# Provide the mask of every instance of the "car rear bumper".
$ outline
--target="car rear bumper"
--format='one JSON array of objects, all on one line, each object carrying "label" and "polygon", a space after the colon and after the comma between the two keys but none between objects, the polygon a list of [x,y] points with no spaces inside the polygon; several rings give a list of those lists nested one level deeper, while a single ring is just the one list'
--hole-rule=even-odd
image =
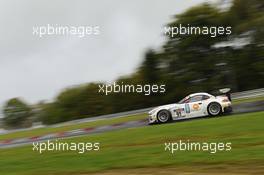
[{"label": "car rear bumper", "polygon": [[224,113],[231,113],[233,111],[232,106],[228,106],[224,107]]}]

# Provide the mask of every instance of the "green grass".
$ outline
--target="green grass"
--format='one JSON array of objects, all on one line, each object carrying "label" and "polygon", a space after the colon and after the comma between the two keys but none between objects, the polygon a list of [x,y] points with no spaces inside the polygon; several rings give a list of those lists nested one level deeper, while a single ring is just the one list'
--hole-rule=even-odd
[{"label": "green grass", "polygon": [[109,119],[105,119],[91,122],[86,122],[77,124],[73,124],[65,126],[55,127],[49,127],[41,128],[25,131],[20,131],[7,134],[0,135],[0,140],[21,138],[28,137],[40,136],[52,133],[63,132],[71,130],[84,128],[95,127],[101,126],[114,124],[131,121],[134,121],[146,118],[147,116],[147,114],[140,114],[138,115],[133,115],[125,117]]},{"label": "green grass", "polygon": [[[40,128],[27,131],[20,131],[8,134],[0,135],[0,140],[21,138],[28,137],[40,136],[52,133],[63,132],[76,129],[91,127],[103,126],[104,125],[109,125],[123,122],[143,119],[147,117],[147,114],[141,114],[137,115],[133,115],[119,118],[109,119],[105,119],[97,121],[91,122],[86,122],[77,124],[73,124],[65,126],[55,127],[54,128],[50,127]],[[238,104],[247,102],[262,101],[264,100],[264,97],[258,97],[254,98],[248,98],[236,100],[233,100],[232,104]]]},{"label": "green grass", "polygon": [[[83,154],[79,154],[75,152],[45,152],[41,154],[32,151],[32,145],[16,148],[0,149],[0,174],[8,175],[51,174],[63,175],[68,174],[81,174],[112,169],[130,169],[144,167],[160,167],[164,166],[169,167],[192,167],[201,165],[214,166],[231,167],[239,165],[244,169],[249,171],[256,166],[263,166],[264,158],[264,112],[257,112],[230,116],[187,121],[167,124],[128,129],[73,138],[60,141],[65,142],[100,142],[101,146],[99,152],[90,152]],[[232,142],[232,150],[227,152],[220,152],[213,154],[206,152],[193,151],[177,152],[173,155],[164,151],[164,142],[176,142],[180,140],[188,140],[198,142]]]}]

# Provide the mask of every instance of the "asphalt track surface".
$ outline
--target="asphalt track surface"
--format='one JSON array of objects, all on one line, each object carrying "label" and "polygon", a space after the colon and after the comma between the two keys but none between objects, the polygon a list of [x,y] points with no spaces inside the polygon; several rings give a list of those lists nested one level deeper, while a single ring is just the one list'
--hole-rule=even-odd
[{"label": "asphalt track surface", "polygon": [[[5,134],[23,131],[28,131],[36,129],[34,128],[43,127],[54,128],[58,127],[67,126],[80,123],[83,123],[95,121],[108,119],[119,118],[128,116],[138,114],[146,113],[152,109],[153,109],[153,107],[149,107],[149,108],[140,109],[128,111],[120,112],[112,114],[108,114],[97,116],[80,119],[64,122],[56,124],[54,124],[46,126],[40,126],[28,128],[18,129],[11,130],[5,131],[7,130],[0,130],[0,134]],[[259,88],[261,89],[256,89],[245,91],[233,93],[232,92],[231,97],[233,100],[246,99],[258,97],[264,97],[264,88]]]},{"label": "asphalt track surface", "polygon": [[[10,140],[1,140],[0,143],[0,149],[5,148],[16,147],[25,145],[32,144],[32,142],[43,142],[48,140],[63,139],[67,138],[78,137],[84,135],[88,135],[98,133],[106,132],[115,130],[119,130],[127,128],[144,127],[149,127],[147,118],[143,120],[125,122],[112,125],[101,126],[93,128],[85,128],[68,131],[59,133],[54,133],[46,135],[27,138],[22,138]],[[230,116],[234,114],[247,113],[260,111],[264,111],[264,101],[261,101],[257,102],[243,103],[241,104],[233,105],[233,111],[231,115],[224,115],[220,117],[226,117]],[[196,118],[181,119],[173,121],[174,122],[171,122],[176,124],[180,120],[182,123],[182,121],[186,122],[191,120],[202,119],[208,119],[211,117],[194,117]]]}]

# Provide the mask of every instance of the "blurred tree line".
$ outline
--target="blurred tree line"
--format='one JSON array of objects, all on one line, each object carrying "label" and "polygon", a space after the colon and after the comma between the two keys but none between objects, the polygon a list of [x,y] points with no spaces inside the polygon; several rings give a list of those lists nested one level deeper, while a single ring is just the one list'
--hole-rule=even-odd
[{"label": "blurred tree line", "polygon": [[[191,8],[181,14],[175,15],[172,21],[167,26],[189,25],[196,26],[232,26],[232,34],[218,36],[213,38],[207,35],[179,35],[176,37],[165,36],[168,38],[160,50],[148,50],[140,67],[132,75],[125,77],[121,77],[115,82],[126,84],[166,84],[166,93],[161,94],[153,93],[148,96],[143,94],[131,93],[112,93],[107,96],[98,92],[98,85],[103,82],[85,84],[83,85],[66,89],[58,95],[54,102],[50,103],[37,104],[37,119],[47,124],[55,123],[94,116],[136,109],[175,102],[190,93],[202,91],[211,92],[214,90],[225,87],[231,87],[233,91],[239,91],[263,87],[264,81],[264,1],[260,0],[234,0],[229,8],[221,8],[218,6],[210,4],[202,4]],[[6,124],[20,125],[26,117],[18,117],[17,120],[12,120],[16,117],[10,117],[10,112],[6,112]],[[10,100],[5,107],[5,110],[16,102]],[[25,111],[28,111],[28,106],[16,104],[21,108],[24,107]]]},{"label": "blurred tree line", "polygon": [[31,107],[21,100],[17,98],[12,98],[14,99],[11,99],[5,104],[3,112],[5,117],[4,118],[3,122],[5,123],[5,127],[8,128],[16,128],[27,127],[31,126],[31,123],[29,119],[32,113],[31,112]]}]

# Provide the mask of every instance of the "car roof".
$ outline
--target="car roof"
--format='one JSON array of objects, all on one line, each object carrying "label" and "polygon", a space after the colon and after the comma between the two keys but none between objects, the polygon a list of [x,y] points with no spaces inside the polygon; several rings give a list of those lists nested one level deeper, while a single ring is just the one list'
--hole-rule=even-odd
[{"label": "car roof", "polygon": [[198,95],[204,95],[211,96],[213,95],[203,92],[198,92],[200,93],[195,93],[188,95],[191,97]]}]

